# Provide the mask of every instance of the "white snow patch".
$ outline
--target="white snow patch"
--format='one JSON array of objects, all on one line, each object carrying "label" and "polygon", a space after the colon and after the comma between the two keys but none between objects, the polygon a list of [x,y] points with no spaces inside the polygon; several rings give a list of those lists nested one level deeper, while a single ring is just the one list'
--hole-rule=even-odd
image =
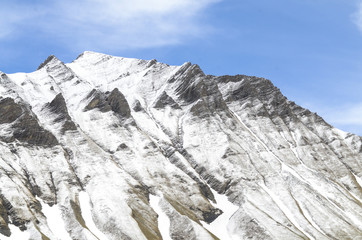
[{"label": "white snow patch", "polygon": [[162,197],[153,195],[150,195],[150,204],[151,206],[158,215],[158,227],[162,236],[162,239],[167,240],[171,240],[170,234],[170,221],[168,217],[164,211],[163,211],[159,205],[160,201]]},{"label": "white snow patch", "polygon": [[85,222],[85,223],[89,230],[93,234],[100,240],[108,240],[104,233],[101,232],[96,226],[94,222],[92,217],[90,200],[89,196],[87,192],[79,192],[79,201],[81,209],[82,216]]},{"label": "white snow patch", "polygon": [[[204,228],[199,224],[193,221],[191,221],[192,226],[194,230],[196,237],[196,239],[205,240],[214,240],[214,239],[206,229]],[[222,238],[221,240],[223,240]]]},{"label": "white snow patch", "polygon": [[11,236],[9,237],[3,236],[5,235],[0,234],[0,240],[28,240],[30,237],[30,233],[27,231],[22,232],[19,228],[12,224],[7,225],[9,226],[11,232]]},{"label": "white snow patch", "polygon": [[348,133],[340,129],[336,128],[332,128],[332,132],[333,131],[341,136],[343,140],[344,139],[347,138],[348,134]]},{"label": "white snow patch", "polygon": [[19,85],[21,85],[22,81],[24,81],[27,77],[27,73],[20,72],[18,73],[7,74],[8,77],[14,82]]},{"label": "white snow patch", "polygon": [[362,187],[362,179],[356,175],[357,174],[352,173],[354,176],[358,184]]},{"label": "white snow patch", "polygon": [[216,204],[211,203],[215,207],[222,210],[223,212],[219,217],[215,219],[212,223],[208,224],[204,222],[201,221],[203,227],[210,231],[212,233],[220,239],[225,240],[234,240],[239,239],[239,237],[232,235],[227,228],[229,220],[232,216],[232,215],[240,208],[229,201],[226,195],[222,195],[210,188],[213,193],[214,196],[216,201]]},{"label": "white snow patch", "polygon": [[59,205],[54,205],[51,207],[47,204],[46,204],[39,198],[36,199],[41,203],[42,207],[42,211],[44,214],[47,220],[47,224],[49,228],[57,239],[64,240],[72,240],[72,239],[66,229],[64,221],[62,217],[62,213],[59,207]]}]

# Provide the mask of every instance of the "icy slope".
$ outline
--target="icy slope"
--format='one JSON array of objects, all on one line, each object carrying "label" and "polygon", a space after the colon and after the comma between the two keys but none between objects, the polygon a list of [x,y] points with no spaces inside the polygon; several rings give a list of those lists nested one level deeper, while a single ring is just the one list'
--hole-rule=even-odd
[{"label": "icy slope", "polygon": [[32,239],[160,239],[246,239],[355,239],[362,235],[362,190],[361,186],[362,142],[361,137],[335,129],[318,116],[286,99],[272,83],[265,79],[240,75],[218,77],[205,75],[198,66],[187,63],[181,66],[170,66],[153,60],[149,61],[116,57],[92,52],[84,52],[73,63],[65,64],[52,55],[34,73],[0,74],[0,239],[14,239],[17,235]]}]

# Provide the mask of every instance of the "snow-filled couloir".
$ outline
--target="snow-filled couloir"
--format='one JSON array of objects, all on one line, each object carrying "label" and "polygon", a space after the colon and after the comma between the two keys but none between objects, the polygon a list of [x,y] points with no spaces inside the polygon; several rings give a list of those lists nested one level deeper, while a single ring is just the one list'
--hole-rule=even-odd
[{"label": "snow-filled couloir", "polygon": [[85,52],[71,63],[65,64],[52,55],[33,73],[0,74],[0,239],[108,239],[223,239],[227,240],[250,239],[359,239],[362,235],[362,140],[360,136],[343,132],[326,123],[322,118],[286,99],[269,80],[242,75],[232,76],[206,76],[199,66],[187,63],[177,67],[158,62],[117,57],[93,52]]}]

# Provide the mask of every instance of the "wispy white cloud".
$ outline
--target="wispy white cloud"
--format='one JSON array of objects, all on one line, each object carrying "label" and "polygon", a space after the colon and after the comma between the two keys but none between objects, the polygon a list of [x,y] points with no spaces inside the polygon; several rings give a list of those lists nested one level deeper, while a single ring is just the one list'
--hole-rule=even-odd
[{"label": "wispy white cloud", "polygon": [[355,104],[343,107],[339,107],[338,109],[335,109],[334,113],[329,116],[336,124],[349,125],[349,124],[354,125],[360,125],[362,128],[362,103],[358,103],[356,104]]},{"label": "wispy white cloud", "polygon": [[357,5],[357,9],[356,12],[353,13],[351,17],[352,17],[352,21],[354,22],[361,32],[362,32],[362,1],[359,1]]},{"label": "wispy white cloud", "polygon": [[203,36],[210,30],[210,26],[202,23],[202,17],[205,13],[205,9],[220,0],[131,0],[80,0],[76,1],[70,0],[59,0],[51,1],[39,0],[30,2],[18,0],[13,2],[5,0],[7,4],[0,11],[2,18],[0,22],[0,38],[11,37],[15,34],[20,34],[31,29],[42,37],[68,43],[73,46],[81,46],[98,49],[111,49],[138,48],[160,46],[179,43],[187,39]]},{"label": "wispy white cloud", "polygon": [[305,104],[305,106],[313,111],[317,111],[317,113],[321,116],[329,123],[335,127],[339,128],[345,131],[351,132],[362,136],[362,102],[357,103],[353,103],[338,105],[339,106],[323,105]]},{"label": "wispy white cloud", "polygon": [[13,35],[17,35],[20,33],[16,30],[22,22],[27,22],[28,19],[32,19],[36,17],[37,13],[32,11],[31,9],[27,9],[26,6],[21,5],[17,5],[11,2],[7,1],[6,0],[3,8],[3,5],[0,9],[0,39],[15,36]]}]

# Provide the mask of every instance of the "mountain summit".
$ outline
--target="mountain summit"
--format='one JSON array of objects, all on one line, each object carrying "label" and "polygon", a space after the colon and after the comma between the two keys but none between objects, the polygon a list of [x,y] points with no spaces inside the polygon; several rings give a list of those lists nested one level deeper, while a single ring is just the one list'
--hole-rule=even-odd
[{"label": "mountain summit", "polygon": [[242,75],[232,76],[206,76],[197,64],[186,63],[181,66],[172,66],[152,60],[129,59],[92,52],[84,52],[74,62],[66,64],[52,55],[33,73],[0,74],[0,239],[66,239],[92,240],[197,239],[210,240],[275,239],[311,239],[324,240],[359,239],[362,233],[362,137],[337,130],[326,122],[322,118],[290,101],[267,79]]}]

